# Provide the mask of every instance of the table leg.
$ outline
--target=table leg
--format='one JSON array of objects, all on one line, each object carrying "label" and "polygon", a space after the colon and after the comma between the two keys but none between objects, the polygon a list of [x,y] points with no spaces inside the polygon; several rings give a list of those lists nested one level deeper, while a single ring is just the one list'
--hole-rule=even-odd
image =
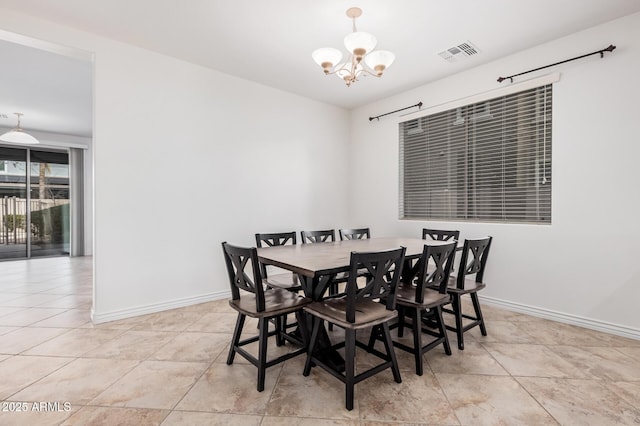
[{"label": "table leg", "polygon": [[[337,350],[333,349],[327,330],[324,327],[320,329],[318,340],[316,347],[316,356],[322,359],[324,363],[329,365],[337,371],[344,371],[345,365],[344,359]],[[335,274],[330,276],[325,276],[314,278],[300,276],[301,281],[306,295],[316,301],[322,300],[324,293],[335,276]],[[305,342],[308,348],[312,329],[312,316],[303,312],[301,312],[298,319],[299,331]]]}]

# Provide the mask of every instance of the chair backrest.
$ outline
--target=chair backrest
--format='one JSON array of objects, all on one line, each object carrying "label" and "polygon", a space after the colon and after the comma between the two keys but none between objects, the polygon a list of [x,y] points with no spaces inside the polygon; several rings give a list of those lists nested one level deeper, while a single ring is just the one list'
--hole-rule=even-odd
[{"label": "chair backrest", "polygon": [[[395,298],[397,285],[402,272],[406,248],[401,248],[377,252],[351,252],[349,276],[346,289],[346,320],[351,323],[355,322],[355,315],[358,302],[368,299],[381,299],[386,300],[386,310],[395,310]],[[360,288],[357,281],[363,270],[365,271],[366,284]]]},{"label": "chair backrest", "polygon": [[255,294],[256,310],[260,312],[265,310],[265,305],[264,292],[256,248],[247,248],[235,246],[223,241],[222,246],[231,289],[232,300],[238,300],[242,297],[240,290],[246,291]]},{"label": "chair backrest", "polygon": [[[293,232],[273,233],[255,233],[256,244],[258,248],[279,246],[286,245],[293,245],[297,244],[296,237],[296,233],[294,230]],[[267,278],[267,269],[264,264],[260,264],[261,273],[263,278]]]},{"label": "chair backrest", "polygon": [[445,245],[433,245],[425,244],[422,255],[419,260],[418,273],[416,284],[416,292],[415,303],[421,303],[424,301],[424,289],[431,287],[436,287],[440,293],[446,294],[450,274],[453,264],[457,246],[457,241],[453,241]]},{"label": "chair backrest", "polygon": [[459,266],[456,284],[457,288],[464,289],[464,279],[470,275],[475,275],[475,282],[483,282],[483,276],[487,261],[492,240],[491,236],[480,239],[465,239]]},{"label": "chair backrest", "polygon": [[433,229],[423,228],[422,233],[422,239],[427,239],[443,241],[455,240],[459,240],[460,230],[439,230]]},{"label": "chair backrest", "polygon": [[360,228],[356,229],[339,229],[340,240],[366,239],[370,238],[370,232],[369,228]]},{"label": "chair backrest", "polygon": [[307,231],[301,231],[301,240],[303,244],[310,243],[331,242],[335,242],[335,232],[332,228],[331,230]]}]

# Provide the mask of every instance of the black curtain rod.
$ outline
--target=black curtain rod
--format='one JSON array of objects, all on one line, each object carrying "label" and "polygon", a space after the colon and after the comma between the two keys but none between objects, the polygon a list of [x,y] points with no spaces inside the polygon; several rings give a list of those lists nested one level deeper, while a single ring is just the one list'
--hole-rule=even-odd
[{"label": "black curtain rod", "polygon": [[608,47],[603,49],[586,54],[569,59],[558,62],[548,65],[516,74],[506,77],[500,77],[496,80],[500,83],[508,78],[513,84],[513,78],[521,75],[536,71],[550,67],[568,62],[579,59],[596,54],[600,54],[601,58],[605,57],[604,56],[604,52],[611,52],[617,47],[613,45],[609,45]]},{"label": "black curtain rod", "polygon": [[378,119],[381,117],[392,114],[397,112],[416,107],[421,108],[423,104],[422,102],[417,103],[417,104],[403,108],[390,112],[376,116],[372,117],[369,117],[369,121],[373,121],[374,119]]}]

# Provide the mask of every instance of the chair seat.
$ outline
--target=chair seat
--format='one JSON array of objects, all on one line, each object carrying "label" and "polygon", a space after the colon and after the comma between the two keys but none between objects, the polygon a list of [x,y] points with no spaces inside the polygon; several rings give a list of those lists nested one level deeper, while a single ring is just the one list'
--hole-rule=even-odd
[{"label": "chair seat", "polygon": [[473,293],[479,291],[487,286],[483,283],[476,282],[475,280],[469,279],[465,279],[464,284],[464,289],[457,288],[456,282],[457,278],[455,276],[451,276],[448,282],[447,291],[450,293],[462,294]]},{"label": "chair seat", "polygon": [[346,297],[339,297],[318,302],[314,302],[304,308],[305,311],[331,323],[335,324],[343,328],[356,330],[373,326],[390,320],[397,317],[397,311],[387,310],[385,306],[372,300],[365,300],[358,302],[356,307],[355,322],[353,323],[346,321]]},{"label": "chair seat", "polygon": [[270,317],[281,315],[292,312],[310,303],[311,299],[304,297],[285,289],[274,288],[264,291],[265,310],[260,312],[256,311],[256,305],[255,294],[244,295],[240,300],[230,300],[229,305],[238,312],[253,318]]},{"label": "chair seat", "polygon": [[404,283],[397,288],[396,304],[415,308],[428,309],[448,303],[450,300],[450,294],[442,294],[435,290],[427,287],[424,291],[424,298],[422,303],[415,302],[416,286]]},{"label": "chair seat", "polygon": [[266,278],[263,278],[263,282],[267,287],[272,288],[286,289],[292,291],[302,290],[302,287],[297,274],[289,273],[283,273],[279,274],[270,275]]}]

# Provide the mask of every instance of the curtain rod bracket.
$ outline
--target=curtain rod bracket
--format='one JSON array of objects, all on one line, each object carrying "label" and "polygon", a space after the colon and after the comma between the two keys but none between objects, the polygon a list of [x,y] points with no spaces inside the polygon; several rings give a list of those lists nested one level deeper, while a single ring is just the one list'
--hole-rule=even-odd
[{"label": "curtain rod bracket", "polygon": [[551,64],[526,71],[506,77],[500,77],[496,80],[500,83],[507,79],[509,79],[512,84],[514,82],[513,78],[519,76],[529,73],[561,64],[596,54],[600,54],[601,59],[604,57],[604,52],[612,52],[617,46],[610,44],[609,46],[603,49],[569,59],[561,61]]},{"label": "curtain rod bracket", "polygon": [[423,103],[421,101],[417,103],[417,104],[403,108],[390,112],[382,114],[377,116],[369,117],[369,121],[373,121],[376,118],[379,122],[381,117],[412,108],[417,107],[420,109],[422,107]]}]

